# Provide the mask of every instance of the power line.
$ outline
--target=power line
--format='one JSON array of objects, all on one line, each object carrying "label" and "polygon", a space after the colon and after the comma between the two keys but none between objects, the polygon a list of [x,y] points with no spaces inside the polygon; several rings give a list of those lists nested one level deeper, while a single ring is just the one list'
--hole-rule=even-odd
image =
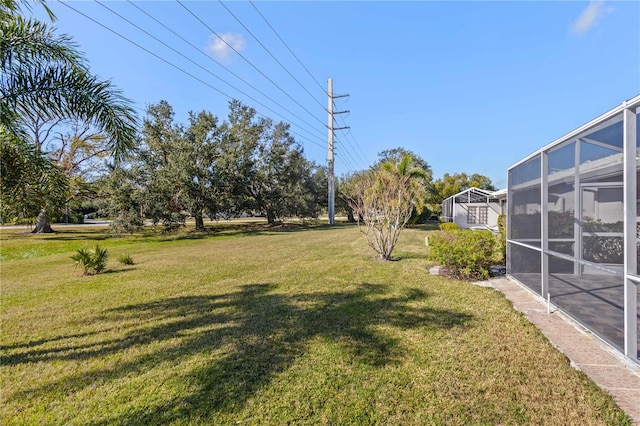
[{"label": "power line", "polygon": [[363,156],[364,157],[361,157],[366,167],[366,155],[359,144],[355,138],[355,137],[351,131],[349,130],[350,131],[346,132],[346,135],[351,138],[358,149]]},{"label": "power line", "polygon": [[[105,5],[99,1],[95,2],[101,6],[144,33],[155,40],[174,52],[212,76],[226,84],[237,91],[275,114],[279,114],[275,111],[264,104],[220,77],[169,45],[156,37],[147,31],[112,9]],[[289,111],[285,107],[283,109],[293,115],[300,120],[313,128],[312,125]],[[278,103],[269,98],[272,101],[277,104]]]},{"label": "power line", "polygon": [[324,126],[324,123],[319,119],[311,112],[296,100],[276,83],[245,57],[232,46],[222,37],[210,27],[186,6],[185,6],[181,0],[177,0],[178,5],[179,4],[196,19],[231,49],[240,56],[240,57],[265,78],[301,108],[317,120]]},{"label": "power line", "polygon": [[278,60],[273,54],[253,33],[221,0],[219,2],[227,11],[258,43],[280,66],[283,70],[293,78],[304,91],[308,94],[324,109],[324,107],[306,87]]},{"label": "power line", "polygon": [[[362,157],[358,154],[354,147],[352,143],[347,136],[349,133],[346,132],[340,128],[339,130],[341,130],[344,137],[344,138],[339,139],[342,141],[347,143],[346,144],[342,143],[345,149],[345,151],[349,152],[350,151],[353,155],[354,156],[350,156],[354,159],[355,162],[357,156],[357,161],[360,165],[364,165],[366,163],[365,162]],[[349,151],[347,151],[347,146],[349,149]]]},{"label": "power line", "polygon": [[348,168],[356,170],[358,168],[345,156],[340,156],[340,150],[336,148],[335,149],[335,157],[338,158],[342,159],[345,164],[346,164]]},{"label": "power line", "polygon": [[[344,130],[343,128],[336,129],[342,131],[344,135],[347,142],[351,148],[353,153],[361,160],[362,164],[366,166],[366,155],[354,137],[350,127],[346,126],[346,120],[340,116],[336,118],[340,119],[343,123]],[[353,145],[349,140],[350,138],[353,142]],[[355,147],[358,147],[357,151]]]},{"label": "power line", "polygon": [[[344,135],[344,139],[347,143],[351,149],[352,153],[360,160],[360,164],[366,167],[366,154],[363,153],[362,150],[350,131],[350,128],[346,129],[339,129],[342,133]],[[358,150],[355,150],[357,146]]]},{"label": "power line", "polygon": [[[231,70],[216,60],[205,53],[199,48],[150,14],[130,0],[127,0],[130,4],[177,37],[203,55],[209,60],[215,63],[247,85],[265,97],[291,115],[309,126],[313,129],[313,125],[292,112],[269,96],[248,82]],[[224,80],[223,81],[230,86],[251,99],[253,98],[234,86]],[[220,79],[221,78],[213,74],[216,78]],[[210,74],[212,73],[207,70]]]},{"label": "power line", "polygon": [[[59,0],[60,3],[84,17],[130,43],[172,67],[189,76],[195,80],[201,83],[228,98],[233,100],[234,98],[217,88],[180,67],[165,59],[153,52],[108,27],[82,12],[69,5],[62,0]],[[265,106],[268,109],[285,120],[287,119],[278,113]],[[308,140],[311,143],[323,148],[325,147],[318,143]],[[266,115],[258,113],[265,118],[269,118]]]},{"label": "power line", "polygon": [[325,92],[324,87],[320,83],[312,74],[287,44],[264,16],[257,8],[252,0],[249,0],[249,2],[266,23],[276,35],[284,45],[295,58],[298,62],[305,70],[323,92]]},{"label": "power line", "polygon": [[[333,107],[335,106],[334,99],[339,98],[349,97],[349,95],[333,95],[332,90],[332,81],[333,80],[329,79],[329,90],[327,93],[329,96],[329,109],[328,111],[331,117],[330,120],[331,127],[333,122],[333,115],[337,121],[339,114],[349,114],[351,111],[346,111],[334,112]],[[347,143],[351,149],[354,155],[358,156],[358,155],[353,146],[346,136],[345,132],[345,139]],[[339,130],[343,131],[351,128],[345,125],[337,127],[332,127],[333,130]],[[348,152],[347,146],[343,144],[345,148],[344,152],[352,158],[356,162],[355,158]],[[330,139],[329,144],[330,149],[333,144]]]},{"label": "power line", "polygon": [[[345,149],[342,150],[342,152],[352,160],[353,160],[354,164],[359,162],[349,153],[349,152],[346,148],[346,147],[344,144],[341,146],[345,147]],[[336,149],[339,153],[340,151],[339,149]]]}]

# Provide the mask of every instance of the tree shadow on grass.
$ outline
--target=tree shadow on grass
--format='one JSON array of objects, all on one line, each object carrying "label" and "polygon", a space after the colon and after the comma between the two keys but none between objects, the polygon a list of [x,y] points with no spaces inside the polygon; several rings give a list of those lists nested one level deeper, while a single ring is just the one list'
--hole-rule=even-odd
[{"label": "tree shadow on grass", "polygon": [[[392,327],[398,330],[422,328],[429,330],[468,327],[473,317],[469,314],[420,306],[417,302],[429,296],[422,289],[411,289],[400,295],[388,294],[386,285],[362,284],[351,290],[287,295],[277,293],[275,286],[268,284],[243,285],[235,292],[217,296],[188,296],[165,299],[149,303],[130,305],[108,310],[92,320],[110,327],[119,324],[126,330],[120,337],[89,343],[63,344],[49,350],[31,347],[10,359],[12,364],[46,361],[91,359],[139,349],[141,355],[134,360],[101,369],[95,369],[56,379],[37,388],[25,389],[6,398],[41,398],[52,392],[68,394],[90,387],[113,386],[121,379],[152,370],[164,362],[176,366],[192,357],[204,354],[215,357],[213,361],[189,371],[175,371],[172,378],[181,377],[189,382],[191,392],[152,407],[145,407],[99,421],[93,424],[165,424],[171,422],[211,418],[238,410],[261,388],[268,385],[275,375],[288,369],[297,359],[305,354],[312,338],[323,337],[341,347],[343,355],[353,362],[375,366],[391,365],[402,360],[407,349],[404,342],[382,330]],[[154,351],[146,345],[174,342]],[[137,326],[122,325],[128,321]]]},{"label": "tree shadow on grass", "polygon": [[427,255],[425,251],[425,253],[420,253],[405,251],[398,251],[394,254],[393,258],[398,261],[403,260],[408,260],[412,259],[416,260],[422,260],[426,259]]},{"label": "tree shadow on grass", "polygon": [[113,235],[109,234],[108,229],[94,229],[65,229],[57,230],[51,234],[31,234],[32,239],[36,239],[39,238],[45,241],[102,241],[113,238]]},{"label": "tree shadow on grass", "polygon": [[356,226],[352,224],[345,223],[330,225],[319,223],[290,223],[271,225],[264,223],[236,223],[232,224],[227,224],[206,226],[204,231],[189,230],[178,234],[166,234],[166,241],[198,239],[202,239],[215,236],[227,236],[244,235],[248,236],[255,235],[274,235],[288,233],[296,233],[308,231],[323,231],[334,230],[337,228],[344,228]]}]

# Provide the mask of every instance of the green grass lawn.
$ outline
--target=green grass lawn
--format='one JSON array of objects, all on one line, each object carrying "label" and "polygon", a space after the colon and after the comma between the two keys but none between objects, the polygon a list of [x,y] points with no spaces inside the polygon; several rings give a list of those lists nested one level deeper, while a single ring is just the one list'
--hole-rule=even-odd
[{"label": "green grass lawn", "polygon": [[[146,235],[110,239],[106,230],[68,231],[42,236],[4,230],[1,236],[1,424],[224,424],[332,424],[449,425],[488,424],[629,424],[609,395],[597,388],[586,376],[570,367],[566,358],[497,291],[429,275],[423,229],[403,230],[393,262],[377,262],[355,226],[344,225],[272,229],[229,229],[202,235],[186,232],[174,236]],[[84,277],[69,257],[80,247],[93,247],[98,242],[110,252],[107,273]],[[124,266],[116,260],[122,255],[129,254],[136,264]]]}]

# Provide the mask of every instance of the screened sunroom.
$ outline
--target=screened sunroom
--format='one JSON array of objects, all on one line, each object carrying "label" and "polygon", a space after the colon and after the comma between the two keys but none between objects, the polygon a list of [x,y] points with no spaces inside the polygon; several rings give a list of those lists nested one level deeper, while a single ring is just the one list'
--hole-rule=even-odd
[{"label": "screened sunroom", "polygon": [[512,277],[555,306],[581,323],[617,350],[638,363],[640,353],[638,321],[640,315],[639,306],[640,261],[638,248],[640,237],[640,96],[637,96],[537,151],[508,169],[507,271]]}]

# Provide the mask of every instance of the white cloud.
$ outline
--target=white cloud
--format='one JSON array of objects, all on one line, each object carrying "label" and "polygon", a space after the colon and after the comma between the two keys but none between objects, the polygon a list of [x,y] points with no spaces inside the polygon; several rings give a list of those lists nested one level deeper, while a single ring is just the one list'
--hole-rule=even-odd
[{"label": "white cloud", "polygon": [[583,11],[576,21],[571,25],[571,31],[575,34],[584,35],[594,28],[603,17],[614,9],[605,5],[604,1],[600,0],[595,1],[591,1]]},{"label": "white cloud", "polygon": [[229,33],[219,34],[220,36],[213,34],[209,37],[209,41],[207,45],[207,49],[216,59],[226,59],[233,51],[233,49],[240,51],[244,48],[245,44],[243,37],[239,34]]}]

